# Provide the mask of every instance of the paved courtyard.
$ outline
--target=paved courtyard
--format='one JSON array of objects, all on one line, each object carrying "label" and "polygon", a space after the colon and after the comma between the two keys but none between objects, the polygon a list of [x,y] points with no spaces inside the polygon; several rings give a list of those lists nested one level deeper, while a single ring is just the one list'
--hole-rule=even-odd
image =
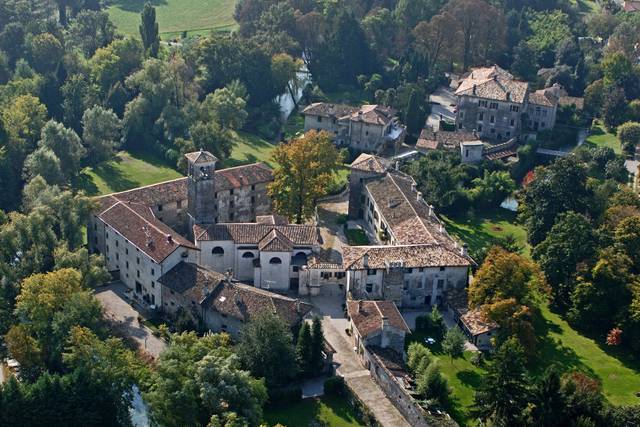
[{"label": "paved courtyard", "polygon": [[427,119],[427,124],[431,126],[434,129],[438,129],[440,118],[453,123],[455,120],[454,106],[451,104],[457,104],[457,100],[451,89],[444,87],[439,87],[434,93],[429,96],[429,101],[431,105],[431,113]]},{"label": "paved courtyard", "polygon": [[104,309],[105,316],[123,327],[127,335],[133,339],[138,345],[139,349],[145,351],[157,359],[162,351],[166,348],[166,344],[162,339],[155,337],[150,329],[138,321],[139,312],[132,307],[126,293],[126,287],[121,281],[115,281],[103,287],[98,288],[95,292],[96,297],[101,303]]}]

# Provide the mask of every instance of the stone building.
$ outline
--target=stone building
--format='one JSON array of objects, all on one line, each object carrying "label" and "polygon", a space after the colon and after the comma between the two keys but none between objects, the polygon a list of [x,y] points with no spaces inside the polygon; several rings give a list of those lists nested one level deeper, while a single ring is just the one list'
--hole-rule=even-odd
[{"label": "stone building", "polygon": [[557,86],[533,92],[529,91],[529,83],[516,80],[512,74],[495,65],[491,67],[473,69],[460,83],[455,93],[457,100],[456,129],[464,131],[476,131],[480,137],[500,141],[508,140],[521,134],[527,127],[534,131],[552,129],[555,124],[555,117],[559,95]]},{"label": "stone building", "polygon": [[411,177],[397,170],[388,168],[384,159],[369,155],[360,155],[351,166],[349,218],[360,224],[378,241],[369,246],[343,246],[343,267],[346,273],[348,293],[355,299],[381,299],[394,301],[398,307],[417,307],[441,303],[443,291],[455,288],[464,288],[468,280],[468,271],[473,262],[466,252],[466,248],[451,238],[431,207],[423,199]]},{"label": "stone building", "polygon": [[179,309],[183,309],[196,324],[200,324],[203,328],[215,332],[226,332],[237,339],[242,328],[251,318],[265,311],[273,312],[282,318],[292,329],[297,327],[311,309],[310,305],[301,301],[230,280],[228,276],[190,262],[181,262],[157,280],[162,286],[163,311],[170,316],[175,316]]},{"label": "stone building", "polygon": [[319,236],[317,226],[289,224],[282,218],[271,215],[260,217],[256,223],[219,223],[208,225],[197,224],[194,228],[195,245],[200,249],[200,264],[217,271],[228,272],[236,279],[250,283],[259,288],[281,291],[298,291],[300,271],[311,255],[319,250]]},{"label": "stone building", "polygon": [[401,356],[404,354],[405,335],[411,332],[409,328],[394,303],[389,301],[349,300],[347,304],[347,311],[354,342],[354,346],[363,364],[368,368],[367,360],[365,358],[365,349],[372,347],[378,347],[393,350]]},{"label": "stone building", "polygon": [[162,306],[162,295],[156,280],[181,261],[200,263],[200,252],[195,243],[185,237],[190,235],[190,224],[207,224],[220,221],[253,221],[260,216],[271,212],[271,204],[267,192],[267,185],[273,178],[271,169],[260,163],[220,170],[216,170],[217,159],[209,153],[201,151],[186,155],[189,165],[189,173],[187,177],[138,188],[97,198],[98,209],[89,217],[87,227],[88,246],[91,253],[101,253],[105,258],[106,265],[112,275],[123,281],[133,293],[133,297],[155,306]]},{"label": "stone building", "polygon": [[389,150],[395,152],[403,141],[405,134],[405,128],[399,122],[393,109],[379,105],[364,105],[358,108],[346,105],[325,103],[321,102],[309,105],[302,111],[305,121],[305,132],[310,130],[325,131],[331,134],[337,145],[347,147],[356,151],[379,153]]}]

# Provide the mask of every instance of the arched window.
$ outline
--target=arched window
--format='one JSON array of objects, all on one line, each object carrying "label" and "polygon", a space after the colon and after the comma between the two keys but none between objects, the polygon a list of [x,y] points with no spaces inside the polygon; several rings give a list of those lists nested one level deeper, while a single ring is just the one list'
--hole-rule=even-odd
[{"label": "arched window", "polygon": [[212,249],[212,254],[215,255],[221,256],[224,255],[224,249],[221,247],[217,246]]},{"label": "arched window", "polygon": [[251,252],[245,252],[242,254],[242,258],[253,258],[256,256]]},{"label": "arched window", "polygon": [[274,257],[270,259],[269,263],[272,264],[282,264],[282,260],[278,257]]},{"label": "arched window", "polygon": [[302,266],[307,264],[307,255],[303,252],[298,252],[292,259],[292,264],[295,266]]}]

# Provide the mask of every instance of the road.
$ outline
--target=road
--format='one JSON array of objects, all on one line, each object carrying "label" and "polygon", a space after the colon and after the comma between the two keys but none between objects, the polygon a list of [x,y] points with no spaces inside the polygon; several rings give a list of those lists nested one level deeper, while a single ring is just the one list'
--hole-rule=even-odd
[{"label": "road", "polygon": [[95,295],[104,308],[105,316],[123,327],[125,333],[137,343],[139,348],[157,359],[162,351],[166,348],[166,343],[161,339],[155,336],[149,328],[138,322],[139,312],[130,305],[125,294],[125,285],[118,281],[96,290]]}]

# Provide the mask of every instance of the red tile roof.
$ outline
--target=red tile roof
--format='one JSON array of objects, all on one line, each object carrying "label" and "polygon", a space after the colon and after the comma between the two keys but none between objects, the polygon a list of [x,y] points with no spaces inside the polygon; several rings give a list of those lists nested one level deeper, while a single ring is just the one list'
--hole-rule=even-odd
[{"label": "red tile roof", "polygon": [[528,90],[528,83],[515,80],[513,75],[496,65],[496,66],[481,68],[475,68],[469,74],[460,84],[455,94],[459,96],[463,95],[493,100],[504,101],[510,101],[516,103],[524,103]]},{"label": "red tile roof", "polygon": [[177,249],[181,247],[197,249],[191,242],[181,236],[156,218],[148,207],[141,204],[117,201],[114,205],[99,213],[98,217],[147,255],[156,263],[160,263]]},{"label": "red tile roof", "polygon": [[470,266],[472,263],[468,257],[461,254],[460,250],[456,250],[438,245],[385,245],[381,246],[343,246],[343,268],[355,270],[372,269],[385,269],[392,265],[397,265],[406,268],[439,267],[449,267]]},{"label": "red tile roof", "polygon": [[198,241],[233,241],[237,244],[257,244],[260,242],[273,231],[276,230],[288,239],[293,245],[300,246],[313,246],[318,244],[319,240],[319,236],[317,227],[308,225],[274,225],[259,223],[220,223],[212,225],[200,225],[196,224],[194,227],[194,235]]},{"label": "red tile roof", "polygon": [[365,337],[382,330],[383,319],[386,319],[390,325],[397,329],[406,333],[410,333],[410,329],[399,312],[394,302],[390,301],[349,300],[347,303],[348,314],[352,321],[360,336]]}]

